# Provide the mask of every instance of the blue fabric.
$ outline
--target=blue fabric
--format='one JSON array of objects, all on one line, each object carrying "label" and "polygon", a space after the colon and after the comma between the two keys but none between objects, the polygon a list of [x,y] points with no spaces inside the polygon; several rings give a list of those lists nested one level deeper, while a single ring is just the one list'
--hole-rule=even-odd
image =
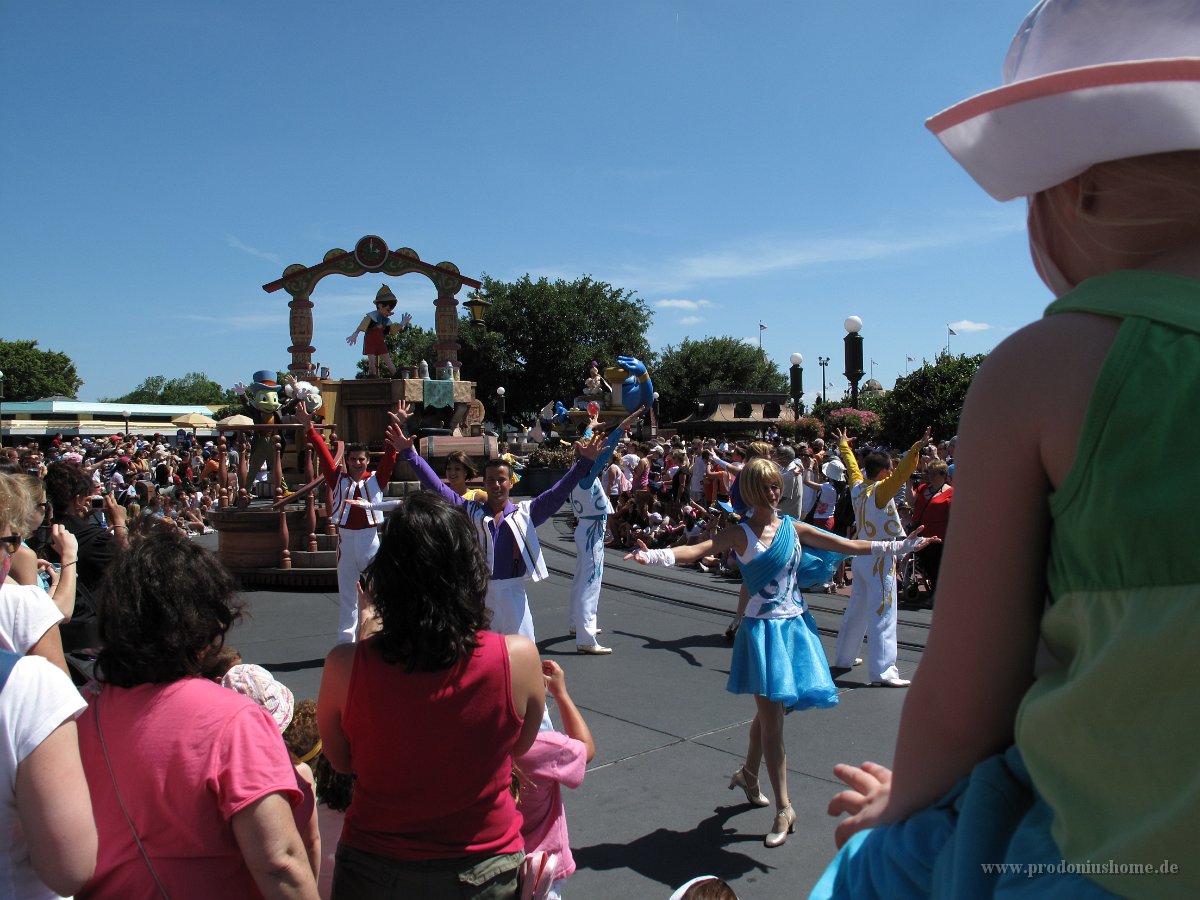
[{"label": "blue fabric", "polygon": [[[834,573],[843,560],[847,559],[850,555],[837,551],[827,550],[804,546],[800,567],[796,575],[796,582],[802,589],[815,585],[823,585],[832,580]],[[828,534],[833,534],[824,529],[816,528]]]},{"label": "blue fabric", "polygon": [[769,549],[747,562],[741,562],[739,557],[739,565],[745,587],[751,596],[759,594],[778,574],[790,562],[797,540],[794,526],[791,519],[785,517],[780,521]]},{"label": "blue fabric", "polygon": [[454,406],[454,382],[450,380],[436,380],[424,379],[423,384],[423,402],[426,407],[441,408]]},{"label": "blue fabric", "polygon": [[778,619],[745,618],[737,631],[726,690],[736,694],[755,694],[784,704],[785,710],[832,707],[838,703],[838,695],[813,617],[807,610],[800,616]]},{"label": "blue fabric", "polygon": [[[1052,811],[1033,787],[1018,750],[1011,746],[1008,751],[983,761],[936,804],[898,823],[860,832],[848,840],[811,891],[810,900],[877,898],[884,900],[904,900],[908,898],[1003,898],[1007,900],[1108,898],[1113,896],[1082,875],[1062,870],[1062,856],[1051,835]],[[994,863],[1005,864],[1004,872],[987,872],[983,866]]]},{"label": "blue fabric", "polygon": [[[602,446],[601,451],[592,465],[588,473],[580,482],[581,487],[590,488],[595,479],[603,470],[611,457],[614,450],[622,435],[622,429],[614,428]],[[584,435],[585,440],[591,437],[592,432],[589,428]]]},{"label": "blue fabric", "polygon": [[0,650],[0,690],[2,690],[16,662],[23,658],[18,654],[8,650]]}]

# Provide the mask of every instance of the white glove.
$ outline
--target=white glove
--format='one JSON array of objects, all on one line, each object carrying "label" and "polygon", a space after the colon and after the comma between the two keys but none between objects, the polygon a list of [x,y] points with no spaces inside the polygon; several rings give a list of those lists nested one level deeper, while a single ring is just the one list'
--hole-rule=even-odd
[{"label": "white glove", "polygon": [[661,549],[637,550],[634,554],[635,560],[642,564],[668,567],[676,565],[676,557],[671,548]]},{"label": "white glove", "polygon": [[915,551],[925,538],[918,535],[908,537],[903,540],[895,541],[877,541],[872,543],[871,556],[880,556],[889,554],[904,555]]}]

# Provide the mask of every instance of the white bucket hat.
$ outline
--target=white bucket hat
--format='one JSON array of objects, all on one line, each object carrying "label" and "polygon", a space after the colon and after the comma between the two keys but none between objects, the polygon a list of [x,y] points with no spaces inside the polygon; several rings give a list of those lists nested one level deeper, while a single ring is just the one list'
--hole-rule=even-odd
[{"label": "white bucket hat", "polygon": [[1096,163],[1149,154],[1200,148],[1200,4],[1192,0],[1042,0],[1027,16],[1015,36],[1005,60],[1002,87],[974,96],[932,117],[925,124],[975,180],[996,199],[1006,200],[1043,191],[1078,175]]}]

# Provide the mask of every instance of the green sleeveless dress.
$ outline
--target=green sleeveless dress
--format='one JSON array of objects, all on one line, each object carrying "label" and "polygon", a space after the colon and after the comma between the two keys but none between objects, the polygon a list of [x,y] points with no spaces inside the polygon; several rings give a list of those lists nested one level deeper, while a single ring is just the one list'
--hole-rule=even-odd
[{"label": "green sleeveless dress", "polygon": [[1097,872],[1093,880],[1118,894],[1200,896],[1200,865],[1195,848],[1200,832],[1200,723],[1191,681],[1190,654],[1200,649],[1200,491],[1188,472],[1200,447],[1200,281],[1160,273],[1127,270],[1091,279],[1049,307],[1046,315],[1085,311],[1124,319],[1099,374],[1078,441],[1074,465],[1050,503],[1052,525],[1048,572],[1050,601],[1041,625],[1043,640],[1062,667],[1039,678],[1023,700],[1016,723],[1016,742],[1035,785],[1054,812],[1052,835],[1068,861],[1178,864],[1182,881],[1156,874]]},{"label": "green sleeveless dress", "polygon": [[[1124,320],[1096,380],[1070,473],[1049,501],[1052,523],[1048,561],[1048,598],[1040,632],[1058,667],[1040,675],[1021,702],[1015,725],[1015,746],[980,763],[938,802],[898,823],[856,833],[842,848],[811,892],[810,900],[993,897],[1068,900],[1115,896],[1200,898],[1200,859],[1194,848],[1200,833],[1200,721],[1194,710],[1191,655],[1200,648],[1200,490],[1189,472],[1200,444],[1200,282],[1162,273],[1123,271],[1091,279],[1047,308],[1047,315],[1084,311]],[[1004,578],[1003,559],[992,577]]]}]

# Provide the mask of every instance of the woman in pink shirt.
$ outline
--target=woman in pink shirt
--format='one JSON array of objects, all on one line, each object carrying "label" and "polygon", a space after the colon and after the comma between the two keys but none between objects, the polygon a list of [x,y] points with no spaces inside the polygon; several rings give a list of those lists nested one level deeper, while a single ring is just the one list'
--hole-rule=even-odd
[{"label": "woman in pink shirt", "polygon": [[99,833],[99,851],[95,873],[77,896],[135,898],[317,898],[314,877],[292,813],[303,796],[280,733],[270,715],[253,701],[202,676],[203,669],[241,613],[234,600],[236,583],[214,556],[172,528],[158,527],[113,560],[99,598],[99,626],[103,645],[97,664],[100,683],[87,692],[88,707],[78,721],[80,750]]}]

